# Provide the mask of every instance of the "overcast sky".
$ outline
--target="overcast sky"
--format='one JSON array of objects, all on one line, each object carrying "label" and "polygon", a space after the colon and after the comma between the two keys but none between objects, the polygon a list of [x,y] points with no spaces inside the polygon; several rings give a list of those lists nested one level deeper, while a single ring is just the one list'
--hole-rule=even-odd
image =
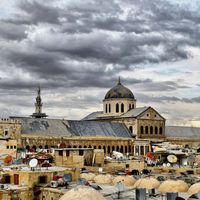
[{"label": "overcast sky", "polygon": [[28,116],[33,113],[37,86],[40,84],[42,88],[43,111],[53,118],[80,119],[91,112],[102,109],[102,101],[107,91],[116,84],[119,75],[123,84],[132,90],[137,100],[137,106],[152,106],[166,118],[168,124],[200,126],[200,11],[200,0],[102,0],[44,0],[0,0],[0,113],[1,117],[7,117],[11,115]]}]

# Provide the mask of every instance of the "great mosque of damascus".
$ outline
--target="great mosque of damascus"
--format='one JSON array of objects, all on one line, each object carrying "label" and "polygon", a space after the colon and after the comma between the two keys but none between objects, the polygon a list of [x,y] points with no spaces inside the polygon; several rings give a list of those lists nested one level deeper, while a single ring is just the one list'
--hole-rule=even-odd
[{"label": "great mosque of damascus", "polygon": [[46,114],[42,112],[42,100],[39,87],[38,94],[36,98],[35,111],[30,117],[11,117],[8,119],[3,119],[0,121],[1,127],[2,137],[9,137],[12,139],[17,141],[16,147],[30,149],[46,149],[59,146],[57,145],[62,143],[65,147],[82,148],[104,149],[105,154],[109,155],[113,150],[132,155],[145,155],[150,149],[153,143],[158,143],[166,141],[191,147],[200,148],[200,128],[172,126],[165,126],[166,119],[153,108],[151,106],[143,107],[137,107],[137,102],[135,97],[131,90],[124,86],[119,79],[117,84],[107,92],[103,100],[103,110],[92,113],[80,120],[72,120],[54,119],[48,118]]}]

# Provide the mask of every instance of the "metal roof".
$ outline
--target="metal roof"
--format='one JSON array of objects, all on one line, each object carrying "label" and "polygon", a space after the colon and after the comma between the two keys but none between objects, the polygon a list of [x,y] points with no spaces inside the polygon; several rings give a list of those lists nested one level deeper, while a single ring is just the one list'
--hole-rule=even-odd
[{"label": "metal roof", "polygon": [[150,108],[151,107],[141,107],[139,108],[135,108],[130,110],[124,114],[119,117],[136,117]]},{"label": "metal roof", "polygon": [[97,119],[97,115],[102,114],[103,114],[103,111],[96,111],[98,112],[93,112],[88,115],[81,120],[92,120]]},{"label": "metal roof", "polygon": [[119,123],[105,122],[94,121],[70,120],[55,119],[41,118],[43,119],[37,118],[23,118],[18,118],[18,120],[20,120],[22,124],[22,134],[27,134],[48,136],[57,137],[61,136],[62,137],[83,136],[96,136],[117,137],[132,138],[131,134],[124,124]]},{"label": "metal roof", "polygon": [[175,126],[166,126],[165,131],[165,136],[168,138],[184,138],[195,139],[199,139],[200,137],[200,128],[195,127],[191,127]]},{"label": "metal roof", "polygon": [[70,128],[75,132],[81,136],[100,136],[119,137],[126,137],[130,138],[132,137],[131,134],[124,124],[118,123],[105,122],[93,121],[84,121],[80,120],[82,121],[68,121],[69,125]]}]

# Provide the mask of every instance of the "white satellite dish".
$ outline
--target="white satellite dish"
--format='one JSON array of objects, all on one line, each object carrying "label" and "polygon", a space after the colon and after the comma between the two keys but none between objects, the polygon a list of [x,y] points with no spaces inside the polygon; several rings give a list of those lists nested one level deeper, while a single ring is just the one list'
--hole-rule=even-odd
[{"label": "white satellite dish", "polygon": [[29,166],[32,168],[36,167],[38,164],[38,160],[35,158],[31,159],[29,162]]}]

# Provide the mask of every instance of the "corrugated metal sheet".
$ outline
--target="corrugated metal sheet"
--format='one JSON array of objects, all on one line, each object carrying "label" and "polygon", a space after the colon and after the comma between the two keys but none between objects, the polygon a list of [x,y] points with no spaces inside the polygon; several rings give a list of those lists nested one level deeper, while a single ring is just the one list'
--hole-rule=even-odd
[{"label": "corrugated metal sheet", "polygon": [[193,127],[189,127],[173,126],[166,126],[165,132],[165,136],[168,138],[185,138],[194,139],[198,138],[199,140],[200,136],[200,128]]}]

